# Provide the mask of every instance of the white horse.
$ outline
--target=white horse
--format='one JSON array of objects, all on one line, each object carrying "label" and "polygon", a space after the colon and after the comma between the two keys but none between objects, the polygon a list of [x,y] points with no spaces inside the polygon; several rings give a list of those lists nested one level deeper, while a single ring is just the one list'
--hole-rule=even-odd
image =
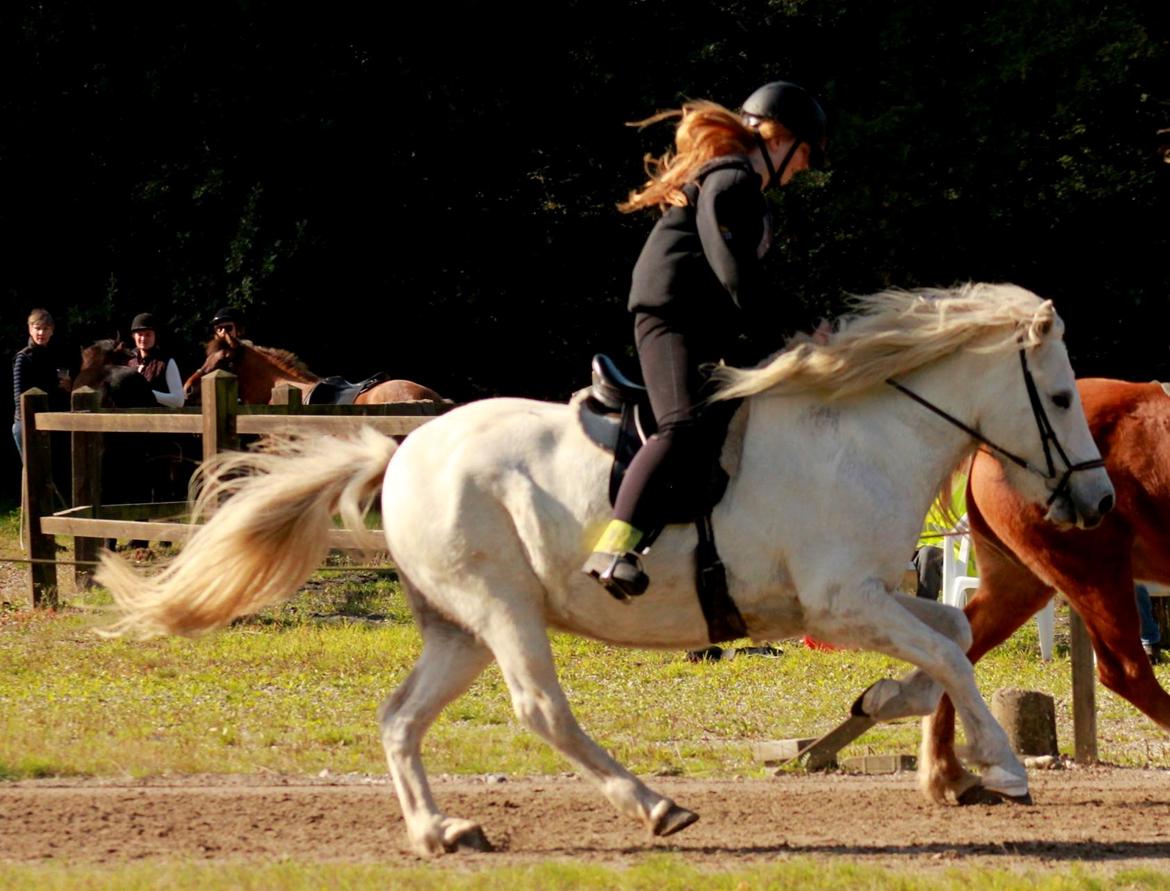
[{"label": "white horse", "polygon": [[[645,559],[652,586],[638,599],[620,603],[579,569],[610,514],[606,491],[616,424],[581,407],[504,398],[471,403],[414,431],[401,447],[369,429],[353,439],[319,438],[287,445],[283,452],[226,455],[207,470],[201,505],[222,503],[168,569],[148,580],[108,553],[99,574],[124,614],[110,633],[197,634],[291,595],[322,560],[333,514],[360,530],[362,514],[382,485],[384,535],[425,643],[413,672],[380,709],[381,735],[411,842],[424,855],[488,845],[478,825],[438,810],[419,756],[422,736],[444,706],[464,691],[495,656],[510,691],[516,715],[594,780],[615,807],[661,837],[685,828],[698,816],[651,790],[590,739],[576,723],[556,676],[546,627],[629,646],[691,648],[709,643],[694,584],[695,528],[669,526]],[[1105,470],[1028,472],[1044,464],[1052,443],[1028,396],[1033,389],[1068,465],[1100,459],[1082,412],[1054,307],[1015,285],[970,285],[946,292],[886,292],[866,299],[825,345],[803,342],[754,370],[723,370],[723,397],[743,397],[722,456],[731,481],[712,517],[732,596],[753,638],[773,641],[806,633],[841,645],[876,650],[920,667],[903,681],[881,680],[854,707],[878,719],[931,712],[945,687],[964,722],[986,788],[1012,798],[1028,795],[1027,775],[979,694],[965,653],[971,634],[961,610],[895,593],[932,498],[953,469],[976,445],[973,431],[1031,466],[1004,465],[1023,497],[1052,503],[1051,517],[1093,525],[1113,501]],[[885,383],[896,374],[899,383],[968,426],[952,424]]]}]

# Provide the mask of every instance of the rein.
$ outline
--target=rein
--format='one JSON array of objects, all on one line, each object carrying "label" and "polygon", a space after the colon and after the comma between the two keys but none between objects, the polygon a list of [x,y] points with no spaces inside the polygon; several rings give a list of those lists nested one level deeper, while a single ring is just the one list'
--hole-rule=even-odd
[{"label": "rein", "polygon": [[[1103,458],[1073,464],[1068,458],[1045,411],[1032,375],[1026,361],[1025,349],[1020,348],[1019,356],[1026,389],[1040,436],[1046,463],[1046,471],[1039,469],[1023,458],[991,441],[979,431],[935,405],[928,400],[891,378],[886,381],[889,385],[961,430],[988,448],[998,453],[1018,466],[1035,474],[1047,481],[1058,480],[1056,487],[1052,490],[1046,505],[1051,506],[1056,499],[1067,492],[1072,473],[1106,466]],[[1058,479],[1056,465],[1053,456],[1053,448],[1066,468]]]}]

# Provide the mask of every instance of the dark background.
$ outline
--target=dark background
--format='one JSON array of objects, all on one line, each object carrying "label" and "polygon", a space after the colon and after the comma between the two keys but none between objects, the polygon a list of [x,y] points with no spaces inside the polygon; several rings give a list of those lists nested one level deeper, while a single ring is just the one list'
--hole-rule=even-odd
[{"label": "dark background", "polygon": [[[849,293],[976,280],[1014,281],[1056,301],[1079,374],[1165,380],[1168,374],[1167,177],[1156,131],[1170,125],[1170,19],[1158,3],[1037,0],[962,3],[790,0],[681,4],[664,0],[567,0],[536,5],[458,2],[361,8],[335,3],[300,12],[284,2],[105,4],[65,1],[0,7],[0,340],[8,357],[25,343],[28,310],[48,307],[70,349],[127,328],[134,314],[150,309],[163,321],[162,339],[186,375],[197,366],[213,309],[229,302],[245,309],[254,341],[295,351],[315,372],[360,378],[381,370],[426,384],[458,402],[503,393],[562,400],[586,381],[593,352],[632,356],[625,302],[630,270],[653,217],[619,215],[614,205],[642,180],[642,156],[669,146],[669,124],[641,131],[623,125],[688,98],[712,98],[734,108],[763,81],[787,77],[820,95],[831,117],[831,170],[783,191],[775,208],[780,238],[767,263],[795,327],[841,311]],[[5,436],[3,492],[16,489],[16,452]]]}]

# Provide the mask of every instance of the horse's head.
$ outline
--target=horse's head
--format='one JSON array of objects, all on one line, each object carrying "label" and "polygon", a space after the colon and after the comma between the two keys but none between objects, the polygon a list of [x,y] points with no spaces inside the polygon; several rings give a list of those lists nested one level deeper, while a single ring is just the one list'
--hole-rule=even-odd
[{"label": "horse's head", "polygon": [[81,363],[79,372],[73,382],[73,388],[86,387],[101,389],[108,379],[109,369],[126,366],[135,353],[116,338],[100,339],[89,346],[81,348]]},{"label": "horse's head", "polygon": [[225,334],[216,337],[207,343],[205,363],[189,377],[184,386],[187,402],[201,402],[201,379],[213,371],[222,370],[237,374],[244,346],[241,340],[229,334]]},{"label": "horse's head", "polygon": [[1031,318],[1018,325],[1018,351],[998,353],[997,369],[977,384],[991,394],[989,407],[977,424],[981,434],[1001,449],[996,455],[1011,485],[1022,495],[1047,506],[1047,519],[1060,525],[1095,526],[1114,505],[1115,494],[1099,450],[1092,437],[1063,339],[1064,325],[1050,300],[1038,304]]}]

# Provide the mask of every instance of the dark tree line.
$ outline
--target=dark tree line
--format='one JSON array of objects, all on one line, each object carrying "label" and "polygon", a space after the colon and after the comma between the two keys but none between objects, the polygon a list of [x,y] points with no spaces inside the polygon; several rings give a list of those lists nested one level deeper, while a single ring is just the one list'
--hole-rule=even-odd
[{"label": "dark tree line", "polygon": [[690,5],[657,0],[574,0],[530,6],[465,2],[413,6],[336,4],[303,11],[269,0],[183,4],[106,4],[61,0],[4,6],[0,13],[0,232],[5,250],[2,333],[9,354],[23,344],[27,309],[43,304],[59,317],[59,335],[78,345],[127,327],[133,314],[148,309],[163,318],[184,372],[195,365],[213,308],[231,302],[246,310],[256,342],[294,350],[317,372],[361,377],[379,370],[420,381],[460,401],[500,393],[563,398],[586,380],[588,356],[601,349],[628,356],[631,337],[624,306],[629,273],[651,219],[619,215],[614,206],[642,177],[641,156],[667,147],[669,126],[639,131],[623,124],[695,96],[737,105],[756,85],[779,76],[803,82],[821,96],[830,112],[832,168],[779,195],[776,212],[782,237],[768,264],[795,326],[842,311],[848,295],[888,286],[947,285],[965,279],[1012,280],[1057,300],[1079,372],[1143,379],[1167,376],[1169,166],[1161,160],[1157,130],[1170,126],[1170,20],[1148,2],[1067,0],[965,3],[742,0]]}]

